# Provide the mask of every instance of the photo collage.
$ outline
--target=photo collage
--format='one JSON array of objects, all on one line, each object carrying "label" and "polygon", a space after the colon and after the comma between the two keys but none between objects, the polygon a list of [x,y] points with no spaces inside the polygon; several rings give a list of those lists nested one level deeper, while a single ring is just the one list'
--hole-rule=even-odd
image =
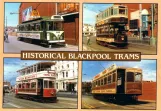
[{"label": "photo collage", "polygon": [[[3,11],[1,20],[2,26],[1,35],[4,37],[1,43],[2,47],[1,65],[2,69],[1,74],[1,90],[2,96],[1,100],[2,105],[1,110],[15,110],[20,109],[25,110],[30,109],[35,111],[40,109],[45,110],[51,109],[55,110],[70,111],[82,110],[87,111],[90,109],[95,110],[145,110],[152,111],[150,110],[161,111],[159,104],[161,101],[160,97],[161,89],[158,84],[161,78],[159,74],[160,70],[159,60],[161,61],[159,54],[161,53],[159,45],[159,41],[161,41],[158,37],[159,33],[159,12],[159,1],[155,0],[148,3],[139,1],[132,3],[129,1],[118,2],[98,1],[85,2],[86,0],[76,1],[72,0],[68,1],[61,1],[60,2],[56,1],[23,1],[25,2],[2,1],[1,4]],[[49,55],[50,52],[50,57],[61,57],[65,59],[46,59]],[[22,55],[26,57],[33,57],[33,59],[24,59]],[[109,55],[104,54],[115,54],[115,59]],[[71,59],[66,59],[66,55],[70,55]],[[101,57],[98,59],[90,59],[93,57]],[[107,56],[110,59],[100,59]],[[83,60],[78,57],[87,58]],[[133,54],[135,53],[139,54],[139,56]],[[28,52],[31,54],[27,56]]]}]

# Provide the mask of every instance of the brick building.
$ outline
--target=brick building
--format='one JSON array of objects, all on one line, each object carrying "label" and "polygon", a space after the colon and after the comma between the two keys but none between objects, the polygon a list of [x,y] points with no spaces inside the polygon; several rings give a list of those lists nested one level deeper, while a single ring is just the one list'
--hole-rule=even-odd
[{"label": "brick building", "polygon": [[[154,20],[153,19],[154,24],[153,27],[154,25],[153,35],[154,33],[153,37],[157,38],[158,25],[157,20],[158,22],[158,6],[157,4],[145,3],[141,4],[135,3],[137,4],[121,4],[127,6],[128,10],[128,20],[129,32],[127,32],[133,36],[134,35],[139,35],[140,26],[140,22],[141,24],[142,23],[142,33],[143,37],[147,36],[151,37],[152,35],[151,31],[152,21],[152,6],[153,8],[153,14]],[[140,14],[142,17],[142,22],[141,22],[140,21]],[[142,11],[140,11],[140,9],[141,7]]]},{"label": "brick building", "polygon": [[156,82],[147,81],[143,81],[143,91],[141,96],[139,96],[139,99],[142,100],[149,100],[156,101],[157,87]]},{"label": "brick building", "polygon": [[[31,11],[35,9],[39,12],[41,18],[42,17],[51,17],[52,15],[56,15],[58,14],[63,16],[64,20],[63,27],[64,25],[64,32],[65,40],[67,44],[78,45],[79,41],[79,9],[79,4],[77,3],[47,3],[43,3],[39,2],[41,3],[21,3],[20,7],[19,8],[19,23],[20,25],[23,21],[27,21],[29,17],[26,17],[29,16],[30,16]],[[23,14],[27,15],[24,19],[24,17]]]}]

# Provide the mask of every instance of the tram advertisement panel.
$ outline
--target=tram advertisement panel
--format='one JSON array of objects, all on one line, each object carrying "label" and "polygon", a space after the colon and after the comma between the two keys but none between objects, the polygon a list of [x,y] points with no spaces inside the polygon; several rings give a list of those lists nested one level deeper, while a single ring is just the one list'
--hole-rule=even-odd
[{"label": "tram advertisement panel", "polygon": [[36,39],[40,39],[40,33],[17,33],[18,38],[19,37],[23,37]]}]

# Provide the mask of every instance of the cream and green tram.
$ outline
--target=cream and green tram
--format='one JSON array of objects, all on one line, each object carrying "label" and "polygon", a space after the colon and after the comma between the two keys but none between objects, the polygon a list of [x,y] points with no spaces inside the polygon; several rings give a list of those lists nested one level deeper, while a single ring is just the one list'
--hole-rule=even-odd
[{"label": "cream and green tram", "polygon": [[42,44],[46,46],[50,46],[54,44],[65,44],[64,34],[63,27],[63,17],[58,15],[55,15],[50,18],[45,17],[37,18],[36,19],[23,22],[19,25],[18,26],[18,30],[17,34],[18,40],[26,41],[27,42],[31,43]]}]

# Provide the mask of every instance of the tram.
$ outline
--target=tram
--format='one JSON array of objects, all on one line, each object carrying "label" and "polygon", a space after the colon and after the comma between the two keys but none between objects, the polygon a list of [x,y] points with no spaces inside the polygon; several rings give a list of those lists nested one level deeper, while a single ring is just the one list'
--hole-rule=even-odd
[{"label": "tram", "polygon": [[55,82],[56,76],[55,70],[51,70],[51,66],[56,64],[54,63],[56,62],[41,62],[34,64],[35,65],[28,66],[24,68],[17,71],[19,74],[19,75],[16,79],[16,84],[15,93],[16,97],[21,98],[32,100],[35,100],[42,101],[42,102],[47,100],[54,101],[57,99],[56,94]]},{"label": "tram", "polygon": [[96,31],[96,40],[97,44],[105,46],[120,48],[127,48],[128,44],[128,41],[127,34],[126,34],[128,29],[127,25],[128,21],[128,10],[126,6],[120,5],[114,5],[101,12],[97,15],[96,16],[96,25],[95,23]]},{"label": "tram", "polygon": [[4,85],[3,88],[3,89],[5,93],[9,93],[10,91],[10,89],[8,85]]},{"label": "tram", "polygon": [[139,95],[142,95],[142,69],[137,68],[121,67],[114,65],[112,65],[112,66],[106,69],[95,76],[92,81],[92,93],[95,98],[101,98],[103,97],[105,99],[115,101],[137,101]]},{"label": "tram", "polygon": [[62,16],[58,15],[54,15],[50,18],[45,17],[41,17],[26,21],[22,22],[19,26],[18,24],[18,29],[17,34],[18,40],[27,41],[25,42],[34,43],[43,44],[43,45],[48,47],[54,44],[61,44],[65,45],[64,33],[63,28],[63,22],[64,20]]}]

